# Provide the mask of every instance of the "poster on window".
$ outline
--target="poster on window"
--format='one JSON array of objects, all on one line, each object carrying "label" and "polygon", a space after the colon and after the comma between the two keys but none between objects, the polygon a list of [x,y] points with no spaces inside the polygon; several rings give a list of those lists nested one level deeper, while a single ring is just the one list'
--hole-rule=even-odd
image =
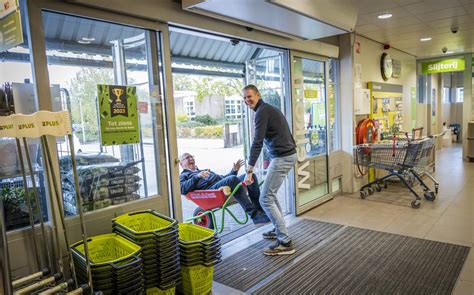
[{"label": "poster on window", "polygon": [[100,132],[101,144],[105,146],[113,145],[134,144],[139,143],[139,125],[137,107],[137,91],[135,86],[125,86],[98,84],[98,102],[100,117]]},{"label": "poster on window", "polygon": [[23,42],[23,36],[20,11],[16,9],[16,11],[5,16],[0,19],[0,52],[4,52],[10,49],[15,47]]}]

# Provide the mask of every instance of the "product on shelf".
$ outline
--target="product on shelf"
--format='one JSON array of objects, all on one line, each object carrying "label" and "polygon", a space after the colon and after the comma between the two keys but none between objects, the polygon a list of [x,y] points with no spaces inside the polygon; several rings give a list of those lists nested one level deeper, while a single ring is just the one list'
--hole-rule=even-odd
[{"label": "product on shelf", "polygon": [[[141,198],[137,193],[139,191],[141,178],[138,174],[141,170],[136,166],[140,161],[128,163],[124,163],[109,155],[102,154],[96,155],[97,158],[89,154],[80,154],[77,167],[81,197],[82,199],[84,212],[101,209],[113,205],[120,204]],[[62,157],[60,160],[61,170],[63,171],[62,176],[64,205],[66,213],[71,214],[77,214],[77,209],[74,196],[74,181],[71,169],[66,169],[71,165],[69,157]]]}]

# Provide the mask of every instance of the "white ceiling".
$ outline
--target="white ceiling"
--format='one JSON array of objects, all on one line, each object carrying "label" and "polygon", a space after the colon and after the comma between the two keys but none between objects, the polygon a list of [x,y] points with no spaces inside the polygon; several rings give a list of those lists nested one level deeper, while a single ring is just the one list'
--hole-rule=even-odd
[{"label": "white ceiling", "polygon": [[[358,20],[355,31],[358,34],[380,42],[389,44],[393,47],[414,55],[420,58],[430,57],[443,55],[441,48],[446,47],[455,54],[469,52],[474,52],[474,0],[358,0],[354,0],[355,5],[359,8]],[[378,19],[378,14],[391,13],[392,17],[388,19]],[[432,37],[432,41],[421,42],[419,38]],[[459,28],[456,34],[451,33],[451,26],[455,26]]]}]

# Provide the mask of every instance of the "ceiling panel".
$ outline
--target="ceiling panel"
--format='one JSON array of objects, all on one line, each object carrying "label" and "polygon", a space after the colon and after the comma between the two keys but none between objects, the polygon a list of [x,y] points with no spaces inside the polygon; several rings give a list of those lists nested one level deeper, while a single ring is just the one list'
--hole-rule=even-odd
[{"label": "ceiling panel", "polygon": [[357,0],[359,1],[354,1],[359,10],[359,13],[363,13],[363,14],[375,12],[377,11],[389,9],[398,7],[399,5],[396,3],[392,1],[383,1],[363,0]]},{"label": "ceiling panel", "polygon": [[[369,0],[355,1],[359,9],[359,16],[355,32],[382,43],[387,43],[396,48],[417,56],[421,58],[442,55],[441,48],[445,46],[457,53],[474,52],[474,0],[395,0],[391,1]],[[378,19],[378,14],[391,13],[392,17],[388,19]],[[423,37],[431,37],[432,41],[424,42],[419,41]],[[455,35],[450,31],[453,26],[458,27],[458,31]]]},{"label": "ceiling panel", "polygon": [[456,7],[448,8],[441,10],[437,10],[432,12],[420,14],[416,16],[419,19],[425,22],[429,22],[448,18],[453,18],[467,15],[468,13],[464,7],[463,6],[460,6]]},{"label": "ceiling panel", "polygon": [[422,0],[394,0],[396,1],[392,1],[394,2],[401,6],[403,6],[416,3],[422,2]]},{"label": "ceiling panel", "polygon": [[458,7],[461,5],[458,1],[454,0],[426,0],[424,1],[409,5],[405,5],[404,7],[410,14],[414,15],[426,13],[453,7]]}]

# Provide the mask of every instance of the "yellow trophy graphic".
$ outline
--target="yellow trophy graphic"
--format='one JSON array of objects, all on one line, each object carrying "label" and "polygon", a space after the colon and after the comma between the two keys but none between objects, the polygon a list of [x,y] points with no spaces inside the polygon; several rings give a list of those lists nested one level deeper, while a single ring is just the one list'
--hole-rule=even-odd
[{"label": "yellow trophy graphic", "polygon": [[112,92],[117,98],[116,103],[122,103],[121,99],[119,98],[123,95],[124,91],[123,89],[119,88],[115,88],[111,90],[113,91]]}]

